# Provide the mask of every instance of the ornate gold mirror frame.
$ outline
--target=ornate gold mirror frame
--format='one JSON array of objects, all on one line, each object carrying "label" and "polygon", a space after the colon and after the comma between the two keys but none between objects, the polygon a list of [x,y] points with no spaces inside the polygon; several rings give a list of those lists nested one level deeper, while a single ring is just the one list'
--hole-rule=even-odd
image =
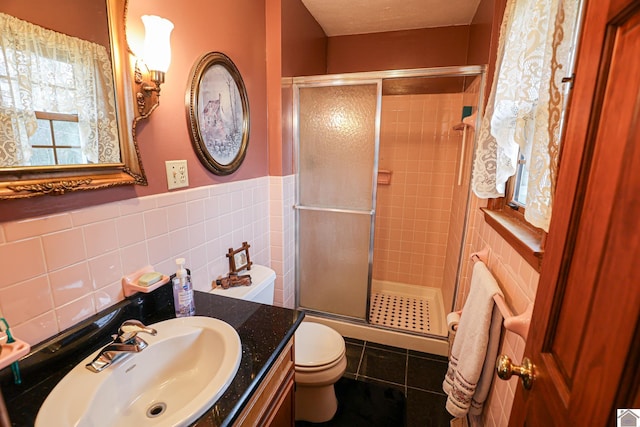
[{"label": "ornate gold mirror frame", "polygon": [[128,0],[105,0],[108,14],[114,82],[116,91],[116,106],[121,155],[121,163],[63,166],[21,167],[0,167],[0,200],[27,198],[44,195],[59,195],[74,191],[107,188],[122,185],[148,185],[142,164],[135,136],[134,122],[136,116],[131,67],[131,56],[126,37],[126,17]]}]

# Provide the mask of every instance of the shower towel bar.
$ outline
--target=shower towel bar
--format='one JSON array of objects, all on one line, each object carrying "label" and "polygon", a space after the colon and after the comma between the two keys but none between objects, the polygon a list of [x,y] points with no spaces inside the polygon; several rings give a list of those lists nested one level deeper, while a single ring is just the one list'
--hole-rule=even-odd
[{"label": "shower towel bar", "polygon": [[[519,315],[514,315],[504,300],[503,296],[495,294],[493,298],[504,319],[503,323],[506,329],[511,331],[519,335],[526,341],[532,314],[533,304],[529,304],[526,310]],[[482,250],[471,254],[470,258],[475,262],[481,261],[487,264],[489,249],[485,248]]]},{"label": "shower towel bar", "polygon": [[477,112],[475,112],[471,115],[463,118],[462,122],[454,126],[452,130],[462,131],[462,141],[460,153],[459,168],[457,185],[460,186],[462,183],[462,177],[464,169],[464,164],[466,149],[466,144],[467,134],[468,128],[475,130],[475,125]]}]

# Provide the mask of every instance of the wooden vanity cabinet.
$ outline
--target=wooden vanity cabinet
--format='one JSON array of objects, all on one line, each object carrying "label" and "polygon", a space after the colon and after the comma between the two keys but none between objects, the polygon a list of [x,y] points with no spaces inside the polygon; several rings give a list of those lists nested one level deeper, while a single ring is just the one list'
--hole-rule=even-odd
[{"label": "wooden vanity cabinet", "polygon": [[[266,376],[233,425],[235,427],[253,427],[258,426],[281,427],[293,427],[295,422],[295,406],[294,398],[295,394],[294,377],[295,368],[293,338],[287,344],[271,369]],[[214,420],[213,415],[210,413],[196,423],[193,427],[214,427],[218,425]]]},{"label": "wooden vanity cabinet", "polygon": [[294,402],[294,376],[295,368],[293,339],[287,343],[285,348],[252,397],[236,421],[234,426],[256,426],[289,427],[294,426],[295,421],[294,414],[295,407]]},{"label": "wooden vanity cabinet", "polygon": [[[271,369],[266,376],[233,425],[233,427],[293,427],[295,423],[295,391],[294,376],[295,370],[293,337],[287,344]],[[217,427],[213,414],[209,413],[192,427]]]}]

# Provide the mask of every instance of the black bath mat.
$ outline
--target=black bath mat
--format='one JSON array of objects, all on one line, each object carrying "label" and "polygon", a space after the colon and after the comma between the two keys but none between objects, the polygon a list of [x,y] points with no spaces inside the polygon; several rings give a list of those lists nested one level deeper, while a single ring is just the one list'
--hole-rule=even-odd
[{"label": "black bath mat", "polygon": [[296,427],[388,427],[405,427],[406,411],[406,398],[402,392],[394,388],[355,380],[343,377],[335,385],[336,396],[338,400],[338,408],[336,414],[332,420],[322,423],[314,423],[303,421],[296,421]]}]

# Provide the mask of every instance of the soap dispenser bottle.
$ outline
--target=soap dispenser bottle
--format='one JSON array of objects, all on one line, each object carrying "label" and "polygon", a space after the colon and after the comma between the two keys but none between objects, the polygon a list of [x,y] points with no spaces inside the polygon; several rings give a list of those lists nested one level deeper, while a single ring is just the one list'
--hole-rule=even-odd
[{"label": "soap dispenser bottle", "polygon": [[193,290],[190,277],[187,271],[184,267],[185,262],[185,258],[177,258],[176,262],[178,269],[172,282],[174,298],[175,311],[176,317],[180,317],[193,316],[195,313],[195,307],[193,294]]}]

